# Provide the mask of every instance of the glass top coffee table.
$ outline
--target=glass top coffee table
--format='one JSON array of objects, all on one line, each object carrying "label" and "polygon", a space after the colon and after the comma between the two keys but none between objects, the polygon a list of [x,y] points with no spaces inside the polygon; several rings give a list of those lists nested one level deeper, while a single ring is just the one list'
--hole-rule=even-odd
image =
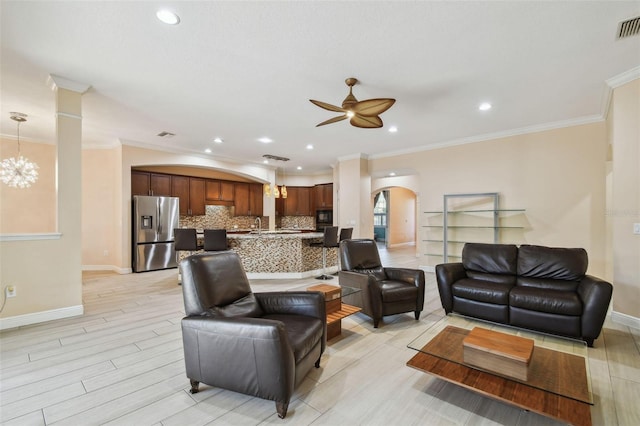
[{"label": "glass top coffee table", "polygon": [[[448,315],[435,323],[407,345],[418,352],[406,365],[495,399],[559,420],[578,425],[591,425],[590,407],[593,401],[586,342],[556,336],[499,325],[456,315]],[[508,368],[500,369],[500,361],[511,362],[503,357],[503,348],[487,346],[487,354],[491,362],[490,367],[470,363],[469,353],[465,354],[464,341],[475,327],[505,333],[507,341],[514,335],[533,340],[533,347],[528,364],[526,379],[507,374]]]}]

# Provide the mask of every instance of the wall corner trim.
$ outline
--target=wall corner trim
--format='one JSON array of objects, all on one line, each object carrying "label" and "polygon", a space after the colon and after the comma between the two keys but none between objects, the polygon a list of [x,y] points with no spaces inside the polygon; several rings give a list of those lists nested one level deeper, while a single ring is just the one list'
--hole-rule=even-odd
[{"label": "wall corner trim", "polygon": [[31,313],[27,314],[4,318],[0,318],[0,330],[9,329],[27,325],[35,324],[48,321],[66,318],[83,315],[84,311],[83,305],[76,305],[63,308]]}]

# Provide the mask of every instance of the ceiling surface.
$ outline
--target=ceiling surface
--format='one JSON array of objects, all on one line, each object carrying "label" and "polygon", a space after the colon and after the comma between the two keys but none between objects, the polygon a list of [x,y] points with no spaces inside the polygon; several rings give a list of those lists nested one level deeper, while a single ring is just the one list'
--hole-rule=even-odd
[{"label": "ceiling surface", "polygon": [[[640,15],[640,2],[596,1],[510,2],[286,1],[234,2],[188,1],[1,1],[1,134],[15,136],[15,123],[9,119],[9,111],[25,112],[30,118],[21,127],[21,139],[52,143],[55,139],[54,96],[46,81],[50,74],[92,86],[83,96],[83,144],[89,147],[122,144],[151,147],[249,163],[261,163],[263,153],[288,157],[287,173],[326,173],[338,158],[361,154],[373,157],[468,142],[534,130],[601,120],[607,108],[607,80],[640,66],[640,35],[616,40],[619,22]],[[348,91],[344,81],[348,76],[360,79],[353,91],[358,100],[393,97],[396,105],[381,115],[385,127],[377,129],[354,128],[344,121],[320,127],[315,125],[338,114],[316,107],[309,98],[340,106]],[[182,22],[174,26],[163,24],[155,16],[162,6],[178,13]],[[493,109],[478,111],[481,102],[491,102]],[[176,134],[168,139],[157,136],[162,130]],[[262,137],[271,138],[271,144],[260,143]],[[387,131],[397,125],[397,133]],[[224,143],[212,142],[218,136]]]}]

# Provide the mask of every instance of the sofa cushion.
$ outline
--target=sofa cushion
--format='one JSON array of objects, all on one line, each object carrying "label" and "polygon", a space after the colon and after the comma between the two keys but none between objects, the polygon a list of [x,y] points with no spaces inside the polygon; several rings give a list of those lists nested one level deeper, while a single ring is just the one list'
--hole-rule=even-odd
[{"label": "sofa cushion", "polygon": [[382,299],[384,303],[411,300],[416,300],[418,295],[418,288],[414,285],[409,285],[405,282],[389,280],[383,280],[379,283],[382,289]]},{"label": "sofa cushion", "polygon": [[509,297],[509,302],[510,306],[534,311],[565,315],[576,316],[582,316],[583,306],[581,301],[576,292],[544,289],[529,287],[514,287],[511,291]]},{"label": "sofa cushion", "polygon": [[465,278],[467,279],[462,279],[453,284],[452,288],[452,292],[455,297],[502,305],[507,305],[509,302],[509,292],[512,287],[512,285],[487,281]]},{"label": "sofa cushion", "polygon": [[462,261],[463,265],[466,270],[492,274],[506,274],[515,275],[517,268],[518,249],[516,245],[504,244],[466,243],[463,248],[462,255]]},{"label": "sofa cushion", "polygon": [[588,259],[586,251],[581,248],[558,248],[530,245],[521,245],[518,251],[517,264],[517,276],[522,277],[557,280],[577,281],[583,278],[586,272],[588,264]]},{"label": "sofa cushion", "polygon": [[265,319],[269,319],[283,322],[290,343],[292,347],[296,364],[306,356],[322,338],[323,330],[323,322],[317,318],[302,315],[284,314],[270,314],[262,316]]}]

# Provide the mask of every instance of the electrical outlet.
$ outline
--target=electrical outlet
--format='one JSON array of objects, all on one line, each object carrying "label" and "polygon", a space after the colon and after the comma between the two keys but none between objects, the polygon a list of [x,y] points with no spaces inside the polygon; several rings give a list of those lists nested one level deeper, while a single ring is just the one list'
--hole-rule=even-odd
[{"label": "electrical outlet", "polygon": [[16,297],[17,293],[16,292],[16,286],[12,285],[8,285],[5,290],[5,294],[6,298],[11,298]]},{"label": "electrical outlet", "polygon": [[109,251],[108,250],[104,250],[103,252],[103,256],[105,256],[105,257],[109,255]]},{"label": "electrical outlet", "polygon": [[639,235],[640,235],[640,223],[634,223],[633,232],[634,234]]}]

